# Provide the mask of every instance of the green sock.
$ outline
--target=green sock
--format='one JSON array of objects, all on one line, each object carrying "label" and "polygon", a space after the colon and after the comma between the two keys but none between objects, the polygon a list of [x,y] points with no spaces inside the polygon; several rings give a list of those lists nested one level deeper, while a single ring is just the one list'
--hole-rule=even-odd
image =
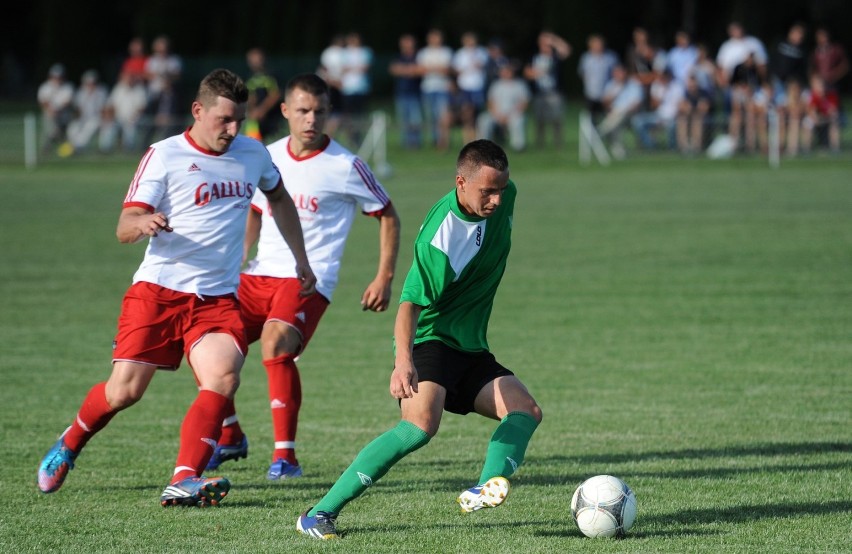
[{"label": "green sock", "polygon": [[478,485],[483,484],[492,477],[500,476],[507,477],[511,476],[522,463],[529,442],[538,425],[534,417],[524,412],[511,412],[503,418],[490,439],[485,461]]},{"label": "green sock", "polygon": [[314,517],[319,510],[336,514],[350,501],[361,495],[366,489],[383,476],[397,462],[405,456],[427,444],[430,439],[429,435],[414,424],[403,420],[394,428],[381,435],[365,446],[317,505],[309,511],[308,515]]}]

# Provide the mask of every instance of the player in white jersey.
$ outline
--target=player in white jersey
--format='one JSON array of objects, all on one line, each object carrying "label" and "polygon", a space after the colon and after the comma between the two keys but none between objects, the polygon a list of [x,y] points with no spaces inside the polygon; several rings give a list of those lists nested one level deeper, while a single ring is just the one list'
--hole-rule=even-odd
[{"label": "player in white jersey", "polygon": [[119,412],[139,401],[158,368],[175,370],[185,355],[200,389],[183,421],[175,470],[160,499],[162,505],[217,505],[231,489],[227,479],[201,477],[220,434],[225,409],[237,388],[247,345],[236,297],[247,215],[253,193],[260,189],[266,196],[277,226],[293,252],[294,272],[302,294],[313,294],[316,280],[308,260],[295,206],[282,183],[280,174],[262,143],[238,134],[246,112],[248,92],[242,80],[229,70],[216,69],[203,79],[191,108],[194,122],[188,131],[153,144],[145,153],[132,180],[117,226],[117,237],[123,244],[150,238],[144,258],[124,298],[113,348],[113,370],[108,380],[91,388],[74,420],[43,459],[38,472],[38,486],[43,493],[58,491],[84,445]]},{"label": "player in white jersey", "polygon": [[[249,343],[260,339],[263,363],[267,370],[274,439],[272,463],[266,477],[275,480],[301,476],[302,470],[295,455],[295,437],[301,398],[300,376],[295,361],[309,341],[333,295],[346,240],[357,210],[379,220],[380,251],[377,274],[361,296],[362,310],[381,312],[388,308],[399,243],[399,218],[386,192],[363,161],[323,133],[331,107],[326,81],[313,74],[303,74],[292,78],[286,87],[282,113],[289,123],[290,135],[268,146],[273,159],[282,172],[299,213],[311,266],[316,273],[318,295],[300,296],[293,268],[293,254],[272,227],[266,199],[255,193],[246,234],[245,253],[257,242],[257,254],[243,272],[238,294]],[[232,403],[223,424],[223,434],[207,469],[214,469],[224,461],[247,456],[248,443],[239,423]]]}]

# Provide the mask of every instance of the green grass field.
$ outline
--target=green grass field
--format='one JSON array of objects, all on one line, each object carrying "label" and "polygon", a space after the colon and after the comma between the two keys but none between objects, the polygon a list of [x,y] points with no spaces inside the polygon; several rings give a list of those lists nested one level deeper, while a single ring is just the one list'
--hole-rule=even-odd
[{"label": "green grass field", "polygon": [[[0,551],[7,552],[531,552],[849,552],[852,535],[852,168],[849,156],[785,162],[780,170],[768,169],[765,160],[687,161],[671,156],[640,157],[610,168],[578,168],[575,151],[509,155],[519,191],[513,252],[489,328],[494,354],[526,382],[546,414],[504,507],[463,516],[453,500],[477,478],[493,422],[448,414],[436,439],[403,461],[340,517],[341,542],[316,543],[294,532],[295,517],[319,498],[365,443],[397,422],[399,410],[388,394],[393,313],[363,313],[357,303],[376,267],[376,224],[362,217],[353,229],[336,298],[300,365],[305,396],[298,439],[305,478],[272,485],[264,478],[272,446],[266,382],[257,347],[249,354],[238,399],[242,424],[251,441],[250,458],[222,467],[234,485],[220,509],[161,509],[158,498],[172,471],[181,419],[196,390],[189,370],[159,374],[141,403],[121,414],[89,444],[60,492],[42,496],[34,484],[38,461],[73,417],[88,387],[108,375],[112,339],[121,298],[142,256],[144,245],[118,245],[114,225],[137,160],[75,159],[46,164],[30,172],[13,165],[0,168],[0,260],[0,353],[0,492]],[[403,241],[395,296],[411,259],[410,246],[426,209],[452,185],[454,154],[391,152],[394,175],[383,180],[403,218]],[[569,499],[580,480],[604,472],[622,477],[636,492],[639,517],[625,541],[584,539],[570,518]]]}]

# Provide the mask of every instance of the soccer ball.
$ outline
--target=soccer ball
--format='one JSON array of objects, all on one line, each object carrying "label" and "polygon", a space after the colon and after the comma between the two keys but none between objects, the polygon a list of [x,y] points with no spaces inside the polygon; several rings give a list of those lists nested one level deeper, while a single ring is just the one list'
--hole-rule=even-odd
[{"label": "soccer ball", "polygon": [[635,495],[625,482],[616,477],[608,475],[599,475],[590,478],[580,484],[574,493],[571,503],[571,509],[572,515],[579,529],[585,536],[593,538],[600,537],[611,537],[622,538],[634,523],[637,507]]}]

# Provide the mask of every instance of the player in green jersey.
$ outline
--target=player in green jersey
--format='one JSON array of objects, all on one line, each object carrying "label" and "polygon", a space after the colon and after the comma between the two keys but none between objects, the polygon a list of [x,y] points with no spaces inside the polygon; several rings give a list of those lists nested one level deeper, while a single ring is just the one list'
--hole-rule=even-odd
[{"label": "player in green jersey", "polygon": [[335,523],[340,510],[385,474],[399,460],[428,443],[437,432],[444,410],[462,415],[472,412],[500,421],[490,440],[478,484],[457,497],[463,513],[501,505],[509,491],[509,478],[522,462],[530,439],[542,418],[542,411],[521,381],[509,370],[499,364],[489,350],[486,333],[496,291],[503,275],[511,243],[512,218],[517,189],[510,179],[507,155],[497,144],[487,140],[477,140],[465,145],[458,156],[455,188],[432,206],[415,241],[413,262],[404,284],[394,329],[395,365],[390,380],[390,395],[400,400],[401,422],[365,446],[322,499],[297,519],[297,531],[318,539],[338,538]]}]

